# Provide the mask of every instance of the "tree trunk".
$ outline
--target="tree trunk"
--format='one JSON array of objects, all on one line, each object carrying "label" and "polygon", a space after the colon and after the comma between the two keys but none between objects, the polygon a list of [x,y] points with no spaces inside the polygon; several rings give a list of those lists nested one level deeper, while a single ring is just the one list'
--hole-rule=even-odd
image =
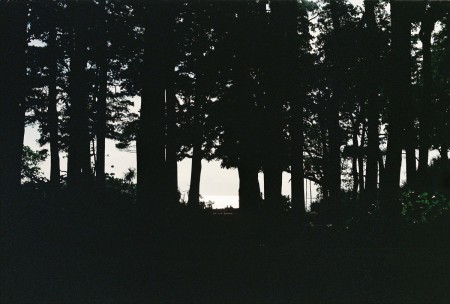
[{"label": "tree trunk", "polygon": [[50,176],[50,182],[55,189],[59,188],[60,180],[60,169],[59,146],[58,121],[57,98],[57,50],[56,23],[54,22],[49,34],[48,46],[50,55],[49,70],[49,77],[48,112],[48,117],[50,145],[50,159],[51,163]]},{"label": "tree trunk", "polygon": [[166,157],[167,197],[168,203],[172,206],[177,206],[180,200],[180,195],[178,189],[177,148],[177,139],[176,135],[177,123],[176,111],[178,102],[176,95],[175,80],[176,74],[174,70],[177,63],[177,59],[176,55],[177,51],[177,43],[175,35],[175,20],[178,7],[178,3],[172,3],[168,12],[168,33],[167,31],[168,46],[166,52],[167,59],[166,70],[167,75],[166,88]]},{"label": "tree trunk", "polygon": [[179,200],[178,183],[177,156],[176,128],[176,109],[177,101],[174,90],[173,83],[168,90],[166,94],[167,128],[166,140],[167,144],[166,151],[167,181],[168,197],[170,204],[178,204]]},{"label": "tree trunk", "polygon": [[380,110],[379,99],[377,89],[379,78],[379,71],[378,62],[379,50],[378,45],[372,42],[377,34],[377,27],[375,13],[375,6],[376,2],[371,0],[365,0],[364,3],[365,11],[364,15],[367,28],[366,42],[367,66],[374,72],[367,78],[368,82],[367,85],[369,90],[368,97],[368,109],[367,134],[368,138],[367,151],[366,176],[364,202],[367,205],[377,200],[376,199],[378,184],[378,165],[379,143],[379,122]]},{"label": "tree trunk", "polygon": [[[301,77],[294,75],[300,75],[298,56],[298,38],[297,21],[298,11],[296,2],[291,1],[286,3],[285,32],[284,53],[285,51],[285,71],[291,75],[286,75],[284,90],[288,91],[291,110],[290,121],[289,125],[291,137],[290,149],[291,153],[290,157],[291,163],[291,198],[294,211],[300,219],[304,218],[306,211],[305,191],[304,187],[303,148],[304,144],[303,121],[303,114],[306,95],[305,89],[301,86],[306,81],[301,81]],[[306,10],[302,12],[306,15]]]},{"label": "tree trunk", "polygon": [[190,186],[189,190],[188,203],[189,206],[194,208],[199,206],[200,191],[201,171],[202,167],[201,163],[202,159],[202,151],[201,142],[194,145],[193,152],[191,172]]},{"label": "tree trunk", "polygon": [[304,184],[303,154],[303,149],[304,139],[303,130],[301,125],[303,120],[303,108],[301,102],[298,100],[292,100],[291,105],[291,109],[292,113],[291,118],[291,159],[291,186],[292,206],[294,210],[299,216],[303,217],[306,211]]},{"label": "tree trunk", "polygon": [[423,67],[422,71],[423,75],[423,95],[419,120],[419,158],[418,175],[419,185],[420,185],[426,182],[426,176],[428,165],[428,157],[430,145],[430,138],[429,140],[430,132],[431,107],[432,95],[432,86],[433,82],[431,60],[432,62],[431,47],[431,37],[434,26],[434,21],[432,13],[429,8],[425,13],[421,26],[420,34],[419,36],[422,43],[423,63]]},{"label": "tree trunk", "polygon": [[166,53],[167,37],[166,37],[168,25],[167,21],[167,3],[157,2],[148,2],[146,5],[146,22],[144,38],[144,61],[142,74],[143,76],[142,100],[141,104],[140,121],[137,143],[137,154],[138,202],[142,207],[157,210],[163,209],[167,198],[166,193],[165,138],[165,89],[167,73],[166,68]]},{"label": "tree trunk", "polygon": [[381,210],[388,224],[394,224],[401,211],[401,207],[399,203],[399,192],[400,174],[402,155],[402,139],[404,135],[403,129],[406,125],[403,117],[410,109],[410,87],[411,33],[411,26],[410,22],[406,16],[407,8],[403,1],[395,0],[391,0],[391,7],[392,38],[391,47],[391,56],[392,62],[390,95],[391,99],[388,108],[388,139],[385,172],[383,177],[382,192],[382,199],[380,203]]},{"label": "tree trunk", "polygon": [[[411,139],[407,139],[405,150],[406,154],[406,180],[409,187],[415,189],[416,185],[416,164],[415,145],[409,140],[413,140]],[[407,128],[407,132],[411,132],[411,129],[414,127],[409,123],[408,122],[409,127]],[[403,138],[407,138],[410,136],[406,136]]]},{"label": "tree trunk", "polygon": [[359,125],[354,122],[353,125],[352,139],[352,143],[355,153],[352,157],[352,171],[353,183],[352,196],[354,201],[356,201],[357,200],[358,190],[360,184],[359,180],[358,167],[358,153],[356,153],[359,149],[358,136],[359,130]]},{"label": "tree trunk", "polygon": [[87,62],[86,55],[86,45],[84,40],[85,28],[81,24],[76,21],[85,11],[85,3],[71,3],[71,8],[74,20],[73,46],[70,63],[70,89],[69,94],[70,100],[69,117],[69,137],[68,160],[68,170],[67,174],[68,186],[77,196],[86,194],[86,188],[88,185],[91,174],[90,161],[89,118],[88,107],[88,99],[86,79],[86,66]]},{"label": "tree trunk", "polygon": [[261,201],[261,195],[259,183],[258,178],[258,171],[257,167],[251,165],[245,162],[241,162],[238,166],[239,180],[239,208],[243,213],[252,214],[258,211]]},{"label": "tree trunk", "polygon": [[360,149],[359,148],[360,153],[358,153],[358,166],[359,182],[360,194],[361,194],[365,191],[364,184],[364,150],[366,139],[366,130],[365,123],[362,124],[361,136],[361,140]]},{"label": "tree trunk", "polygon": [[379,178],[378,184],[377,186],[383,185],[384,184],[383,179],[384,181],[385,166],[384,159],[381,151],[379,148],[378,153],[378,160]]},{"label": "tree trunk", "polygon": [[107,106],[108,78],[107,74],[108,70],[107,33],[107,14],[106,1],[103,0],[99,2],[101,13],[101,18],[99,28],[100,37],[98,59],[99,70],[98,77],[99,82],[98,87],[99,90],[97,104],[97,120],[96,135],[97,157],[95,165],[97,189],[101,192],[105,189],[105,151],[106,129],[106,114]]},{"label": "tree trunk", "polygon": [[329,173],[328,162],[329,156],[328,143],[327,139],[328,139],[328,130],[325,117],[325,110],[321,109],[323,110],[318,113],[318,119],[320,131],[320,140],[322,148],[322,152],[321,165],[323,172],[323,176],[321,185],[322,195],[322,199],[326,202],[329,198],[330,193],[329,180]]},{"label": "tree trunk", "polygon": [[14,206],[19,204],[21,173],[21,160],[23,145],[24,123],[24,106],[26,87],[26,59],[27,37],[27,6],[25,1],[1,1],[0,6],[0,109],[2,114],[0,118],[0,193],[2,238],[10,237],[11,225],[15,220],[13,213]]},{"label": "tree trunk", "polygon": [[337,0],[331,0],[330,5],[333,26],[334,38],[331,48],[331,60],[333,64],[333,74],[335,78],[332,84],[333,95],[331,101],[328,105],[327,118],[328,116],[329,154],[328,168],[329,176],[329,185],[330,195],[329,200],[331,211],[332,213],[338,209],[338,204],[340,203],[341,171],[341,157],[340,152],[341,140],[341,132],[339,114],[341,99],[343,95],[343,87],[339,80],[339,75],[342,71],[343,68],[337,54],[340,53],[338,40],[341,30],[341,25],[337,7],[338,3]]},{"label": "tree trunk", "polygon": [[288,96],[287,92],[285,74],[287,66],[285,51],[285,46],[286,26],[284,17],[286,17],[286,4],[289,2],[273,2],[271,5],[271,13],[270,26],[268,32],[273,46],[269,50],[266,63],[266,73],[267,77],[266,90],[266,95],[263,100],[264,102],[264,124],[266,132],[264,140],[263,166],[264,178],[264,202],[266,207],[270,209],[281,209],[281,191],[283,167],[281,163],[282,159],[283,141],[283,104]]}]

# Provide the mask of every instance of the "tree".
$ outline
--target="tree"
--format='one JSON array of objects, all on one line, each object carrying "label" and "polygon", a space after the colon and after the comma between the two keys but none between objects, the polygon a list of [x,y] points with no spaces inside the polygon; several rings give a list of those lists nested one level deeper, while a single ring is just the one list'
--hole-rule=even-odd
[{"label": "tree", "polygon": [[98,190],[102,191],[105,186],[105,143],[107,131],[106,129],[107,125],[107,104],[108,82],[108,43],[107,39],[108,35],[107,31],[108,21],[107,3],[106,0],[100,0],[98,6],[99,16],[98,33],[97,37],[99,38],[98,45],[98,53],[97,57],[98,67],[98,95],[97,106],[96,129],[97,156],[95,166],[96,179]]},{"label": "tree", "polygon": [[432,52],[432,33],[438,20],[445,12],[445,4],[443,5],[439,3],[429,3],[425,7],[421,22],[421,26],[419,36],[422,43],[422,55],[423,59],[422,66],[422,72],[423,86],[421,108],[419,119],[419,164],[418,171],[419,185],[425,184],[426,180],[429,154],[429,150],[431,146],[431,126],[433,90]]},{"label": "tree", "polygon": [[364,201],[366,205],[375,201],[378,187],[378,162],[380,151],[379,127],[380,123],[381,100],[379,92],[382,88],[380,84],[382,80],[381,77],[381,55],[380,34],[377,26],[375,13],[376,1],[365,0],[364,4],[365,8],[364,17],[366,33],[364,42],[366,58],[366,67],[372,71],[370,76],[366,78],[368,108],[367,127],[368,138],[366,180],[365,186]]},{"label": "tree", "polygon": [[142,76],[142,98],[138,137],[137,142],[138,202],[143,206],[157,210],[161,210],[164,206],[167,198],[166,193],[165,139],[165,93],[167,77],[167,71],[165,63],[167,59],[165,50],[168,45],[168,38],[165,36],[169,28],[169,24],[168,3],[158,1],[147,3],[145,7],[146,17],[145,15],[144,58]]},{"label": "tree", "polygon": [[306,2],[299,5],[295,3],[290,3],[286,8],[286,16],[285,21],[287,25],[284,48],[287,52],[285,66],[287,72],[286,87],[288,95],[290,108],[290,115],[289,130],[291,142],[290,150],[291,184],[292,205],[296,213],[303,219],[306,209],[304,190],[304,167],[303,163],[304,129],[304,124],[303,124],[307,93],[308,88],[307,83],[307,74],[311,71],[311,67],[312,58],[308,54],[310,47],[309,23],[307,11],[308,8]]},{"label": "tree", "polygon": [[380,203],[381,210],[390,223],[394,223],[394,219],[400,215],[401,207],[398,200],[399,196],[399,190],[402,146],[403,138],[405,135],[404,130],[407,126],[407,122],[404,115],[410,111],[411,45],[411,24],[409,18],[405,12],[408,8],[407,3],[396,0],[391,1],[391,2],[391,22],[392,26],[391,31],[391,66],[390,93],[390,99],[388,107],[388,137],[386,161],[386,165],[382,187],[382,199]]},{"label": "tree", "polygon": [[24,109],[26,86],[25,80],[26,74],[27,25],[28,10],[27,3],[22,1],[2,1],[0,4],[0,104],[1,108],[0,135],[0,176],[0,192],[2,235],[6,235],[8,233],[12,220],[12,207],[18,203],[20,190],[21,170],[21,160],[24,131]]},{"label": "tree", "polygon": [[448,160],[448,153],[450,145],[449,137],[450,123],[449,115],[450,111],[449,103],[450,89],[449,83],[450,75],[447,66],[449,65],[450,35],[450,16],[447,8],[441,7],[438,9],[446,13],[442,18],[440,23],[442,27],[440,31],[435,34],[434,39],[435,42],[432,46],[433,93],[436,100],[433,106],[433,122],[431,130],[432,135],[430,139],[433,148],[439,150],[441,159],[444,160]]},{"label": "tree", "polygon": [[79,1],[81,2],[71,2],[69,7],[71,26],[73,30],[72,35],[72,43],[70,56],[70,85],[69,94],[70,98],[69,117],[69,136],[68,159],[68,169],[67,178],[68,186],[76,193],[80,194],[80,189],[84,189],[89,185],[92,174],[91,170],[90,153],[89,119],[88,104],[88,84],[86,78],[87,74],[86,70],[87,66],[87,43],[86,38],[88,27],[86,21],[82,22],[79,21],[86,17],[86,13],[90,8],[90,2]]}]

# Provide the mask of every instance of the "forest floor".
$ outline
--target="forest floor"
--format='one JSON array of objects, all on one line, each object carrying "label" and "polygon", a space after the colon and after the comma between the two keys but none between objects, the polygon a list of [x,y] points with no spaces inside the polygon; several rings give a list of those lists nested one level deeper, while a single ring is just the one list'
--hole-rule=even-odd
[{"label": "forest floor", "polygon": [[295,228],[287,223],[276,222],[253,225],[238,215],[186,214],[181,213],[168,216],[157,224],[151,224],[124,210],[101,216],[81,212],[77,215],[71,210],[54,212],[29,206],[15,224],[14,237],[3,244],[4,263],[2,271],[1,303],[398,303],[450,303],[450,244],[447,232],[435,228],[404,229],[386,241],[376,233],[364,231],[339,231],[330,227]]}]

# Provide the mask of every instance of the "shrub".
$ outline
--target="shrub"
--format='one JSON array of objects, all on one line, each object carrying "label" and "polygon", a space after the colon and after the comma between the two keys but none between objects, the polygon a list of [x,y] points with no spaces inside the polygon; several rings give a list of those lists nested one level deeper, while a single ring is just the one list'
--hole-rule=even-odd
[{"label": "shrub", "polygon": [[402,213],[408,222],[416,224],[417,223],[433,223],[441,219],[450,215],[450,199],[442,194],[436,192],[432,193],[425,192],[417,195],[411,190],[404,190],[401,194],[400,198],[402,205]]}]

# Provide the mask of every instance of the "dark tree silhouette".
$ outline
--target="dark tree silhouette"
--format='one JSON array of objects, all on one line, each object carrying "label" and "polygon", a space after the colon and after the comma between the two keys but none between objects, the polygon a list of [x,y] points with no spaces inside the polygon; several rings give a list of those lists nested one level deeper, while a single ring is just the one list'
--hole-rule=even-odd
[{"label": "dark tree silhouette", "polygon": [[307,75],[311,68],[308,63],[312,60],[308,55],[310,39],[309,30],[309,23],[306,4],[299,5],[293,1],[286,5],[285,19],[286,27],[284,49],[286,53],[285,67],[286,75],[286,88],[289,100],[290,110],[290,114],[289,131],[291,139],[290,157],[291,163],[291,186],[292,206],[301,218],[305,216],[306,208],[305,203],[303,154],[304,138],[304,108],[306,104],[307,82]]},{"label": "dark tree silhouette", "polygon": [[49,8],[50,20],[50,26],[48,38],[49,57],[51,58],[49,64],[49,79],[48,83],[49,88],[48,99],[48,123],[49,127],[50,149],[51,168],[50,175],[50,180],[54,187],[58,187],[60,183],[60,162],[59,153],[60,147],[59,148],[58,108],[57,110],[58,100],[57,96],[58,92],[57,88],[58,68],[57,57],[58,59],[57,46],[57,9],[56,5],[52,3]]},{"label": "dark tree silhouette", "polygon": [[365,201],[366,205],[377,201],[376,198],[378,186],[378,161],[380,153],[379,127],[381,99],[378,92],[380,88],[381,77],[380,58],[381,54],[380,35],[376,21],[375,10],[377,1],[364,0],[364,4],[365,10],[364,14],[365,28],[366,35],[364,40],[366,59],[366,66],[372,70],[371,74],[367,79],[367,99],[368,103],[367,132],[368,141],[367,152],[367,162],[365,190]]},{"label": "dark tree silhouette", "polygon": [[391,218],[391,223],[395,223],[392,220],[400,215],[401,206],[398,200],[399,196],[400,170],[401,166],[403,141],[405,135],[404,131],[407,126],[407,122],[405,118],[411,110],[410,105],[411,51],[411,23],[407,14],[405,13],[408,8],[408,3],[396,0],[391,2],[391,21],[392,25],[391,34],[391,59],[390,102],[388,108],[388,139],[386,161],[386,167],[383,178],[382,191],[382,199],[380,203],[383,212],[387,218]]},{"label": "dark tree silhouette", "polygon": [[164,208],[166,201],[166,177],[165,154],[165,93],[167,77],[167,68],[165,62],[168,59],[166,49],[169,44],[166,35],[170,27],[168,3],[156,2],[150,2],[145,5],[145,13],[144,60],[142,70],[142,95],[141,112],[137,145],[138,191],[138,200],[141,205],[158,210]]},{"label": "dark tree silhouette", "polygon": [[25,114],[24,109],[26,86],[25,78],[26,74],[27,23],[28,7],[26,2],[18,1],[2,1],[0,4],[0,104],[1,108],[0,155],[0,178],[1,227],[3,237],[9,230],[9,225],[13,219],[11,217],[14,204],[18,204],[18,199],[20,190],[21,170],[21,160],[24,131],[24,118]]},{"label": "dark tree silhouette", "polygon": [[106,131],[107,123],[107,104],[108,82],[108,43],[107,39],[108,35],[107,30],[108,15],[106,3],[106,0],[101,0],[98,5],[99,16],[98,29],[98,58],[98,92],[96,126],[96,137],[97,149],[95,167],[96,182],[99,190],[103,190],[105,186],[105,142],[107,130]]},{"label": "dark tree silhouette", "polygon": [[87,187],[92,176],[90,157],[89,115],[88,108],[88,91],[87,74],[86,70],[87,66],[87,41],[86,37],[88,29],[86,21],[80,22],[91,7],[89,2],[79,1],[81,2],[71,2],[69,7],[72,29],[72,41],[70,57],[70,85],[69,94],[70,98],[69,117],[69,140],[68,155],[67,176],[68,186],[80,194],[79,190]]}]

